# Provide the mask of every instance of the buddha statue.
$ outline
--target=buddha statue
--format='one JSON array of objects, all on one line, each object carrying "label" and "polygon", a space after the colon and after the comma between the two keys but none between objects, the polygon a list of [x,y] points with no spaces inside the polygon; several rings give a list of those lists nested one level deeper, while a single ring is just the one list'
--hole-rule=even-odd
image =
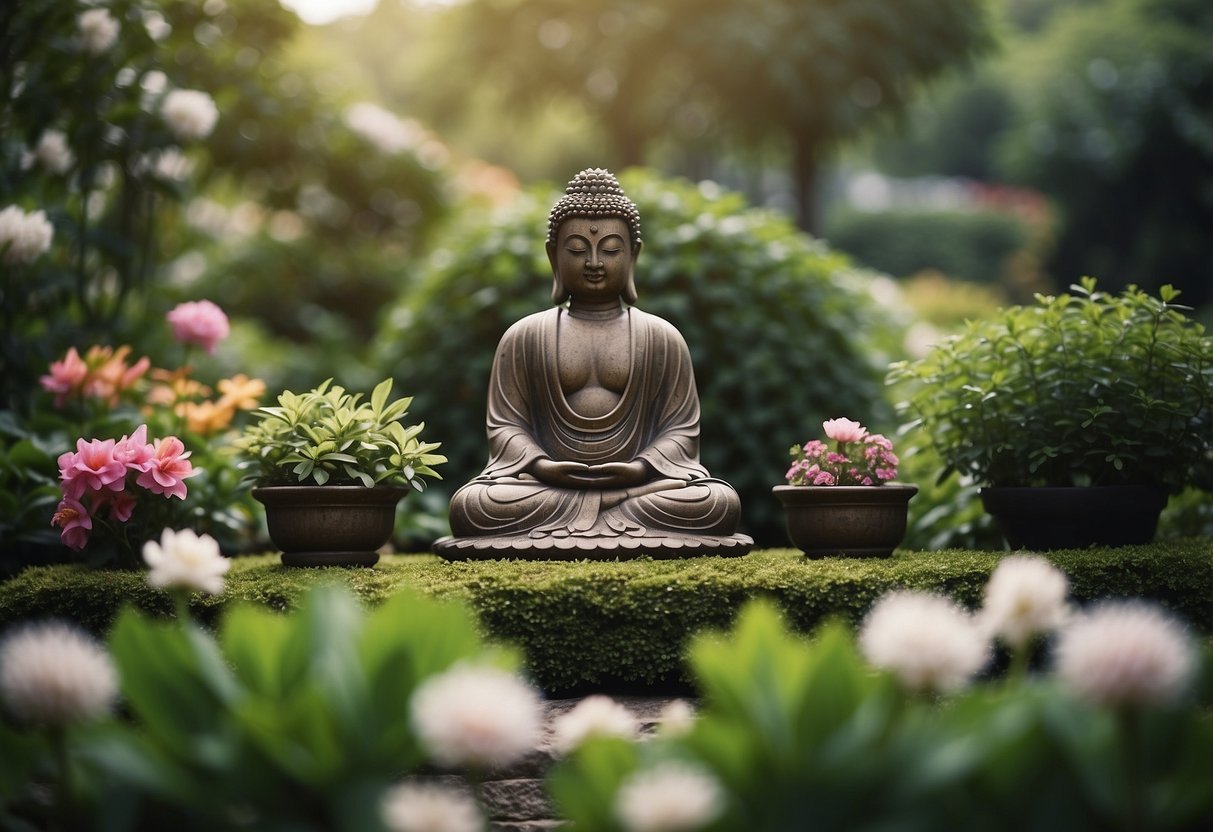
[{"label": "buddha statue", "polygon": [[635,307],[634,267],[642,246],[639,212],[607,170],[589,168],[576,176],[550,212],[546,247],[553,274],[553,308],[529,315],[511,326],[501,339],[493,361],[487,403],[488,462],[481,473],[454,493],[450,506],[451,535],[435,543],[435,552],[449,559],[501,557],[562,558],[665,557],[747,553],[753,540],[736,532],[740,514],[740,499],[728,483],[712,477],[699,460],[699,403],[688,347],[670,323]]}]

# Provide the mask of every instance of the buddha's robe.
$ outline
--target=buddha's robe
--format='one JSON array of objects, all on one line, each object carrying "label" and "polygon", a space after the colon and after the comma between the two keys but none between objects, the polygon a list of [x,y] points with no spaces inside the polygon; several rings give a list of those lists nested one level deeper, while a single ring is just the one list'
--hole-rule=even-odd
[{"label": "buddha's robe", "polygon": [[[558,376],[558,329],[564,309],[554,308],[518,320],[503,336],[495,355],[488,397],[487,427],[490,459],[481,474],[454,493],[449,511],[452,529],[457,538],[491,535],[565,536],[733,535],[741,510],[737,494],[726,482],[711,478],[698,459],[699,405],[689,352],[679,332],[664,320],[634,308],[627,309],[631,374],[616,406],[604,416],[591,418],[575,412],[568,404]],[[629,488],[570,488],[542,483],[526,471],[535,459],[546,457],[589,464],[643,460],[656,472],[652,481]]]}]

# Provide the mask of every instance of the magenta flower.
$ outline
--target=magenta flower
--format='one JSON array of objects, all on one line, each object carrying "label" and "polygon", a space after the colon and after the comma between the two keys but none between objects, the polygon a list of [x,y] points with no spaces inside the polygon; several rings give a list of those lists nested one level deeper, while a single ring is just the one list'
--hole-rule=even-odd
[{"label": "magenta flower", "polygon": [[163,494],[184,499],[187,495],[187,490],[184,480],[198,473],[188,459],[190,452],[185,450],[182,441],[173,435],[162,439],[156,439],[154,445],[154,454],[147,464],[147,468],[137,477],[136,484],[147,489],[155,494]]},{"label": "magenta flower", "polygon": [[45,390],[56,394],[55,407],[61,407],[70,395],[80,392],[89,373],[89,367],[72,346],[61,361],[51,362],[49,374],[41,376],[40,383]]},{"label": "magenta flower", "polygon": [[221,308],[209,300],[182,303],[167,313],[166,318],[172,329],[174,338],[183,344],[200,346],[209,353],[214,353],[217,344],[229,335],[230,327],[228,318]]},{"label": "magenta flower", "polygon": [[867,430],[859,423],[846,418],[838,418],[823,421],[823,430],[828,438],[837,442],[859,442],[867,435]]},{"label": "magenta flower", "polygon": [[65,497],[59,504],[52,519],[52,525],[61,528],[61,541],[70,548],[80,550],[86,546],[92,526],[92,518],[83,504],[76,499]]},{"label": "magenta flower", "polygon": [[82,438],[77,440],[77,452],[62,454],[58,460],[64,495],[78,500],[87,491],[99,491],[106,488],[117,491],[123,490],[125,483],[126,465],[114,457],[115,440],[86,440]]}]

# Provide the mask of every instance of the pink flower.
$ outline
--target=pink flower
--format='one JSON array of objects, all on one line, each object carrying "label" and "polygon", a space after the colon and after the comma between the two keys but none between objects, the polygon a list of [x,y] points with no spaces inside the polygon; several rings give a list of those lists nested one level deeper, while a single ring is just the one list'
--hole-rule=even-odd
[{"label": "pink flower", "polygon": [[184,480],[198,473],[189,461],[190,452],[185,451],[182,441],[173,435],[162,439],[156,439],[154,445],[154,454],[147,464],[147,468],[138,476],[136,483],[155,494],[163,494],[184,499],[187,495],[187,490]]},{"label": "pink flower", "polygon": [[897,473],[896,469],[888,468],[880,468],[875,471],[878,480],[885,481],[892,480],[896,477]]},{"label": "pink flower", "polygon": [[804,444],[803,451],[806,456],[818,457],[827,452],[828,448],[825,444],[819,440],[812,440]]},{"label": "pink flower", "polygon": [[87,441],[82,438],[77,440],[77,452],[62,454],[58,459],[64,495],[78,500],[87,490],[98,491],[107,488],[116,491],[123,491],[127,469],[124,463],[114,458],[115,441],[111,439],[102,441],[95,439]]},{"label": "pink flower", "polygon": [[124,435],[115,445],[114,458],[120,461],[129,469],[142,472],[146,470],[155,452],[154,446],[147,442],[147,427],[145,423],[139,426],[129,437]]},{"label": "pink flower", "polygon": [[76,499],[65,497],[59,504],[52,519],[52,525],[61,528],[61,541],[70,548],[80,550],[86,546],[92,526],[92,519],[84,505]]},{"label": "pink flower", "polygon": [[867,429],[857,422],[844,418],[830,419],[823,422],[823,430],[828,438],[837,442],[857,442],[863,440],[867,433]]},{"label": "pink flower", "polygon": [[813,478],[812,483],[819,486],[826,485],[835,485],[835,478],[829,471],[819,471]]},{"label": "pink flower", "polygon": [[69,395],[80,392],[89,373],[89,368],[73,346],[68,351],[62,361],[52,362],[49,374],[41,377],[40,382],[44,389],[55,394],[55,406],[60,407],[65,403]]},{"label": "pink flower", "polygon": [[136,498],[128,492],[100,491],[93,505],[95,513],[99,511],[104,507],[108,506],[110,517],[124,523],[130,520],[137,502]]},{"label": "pink flower", "polygon": [[174,337],[181,343],[200,346],[210,353],[214,353],[216,345],[228,335],[230,330],[228,318],[219,306],[208,300],[182,303],[167,313],[167,319],[172,328]]}]

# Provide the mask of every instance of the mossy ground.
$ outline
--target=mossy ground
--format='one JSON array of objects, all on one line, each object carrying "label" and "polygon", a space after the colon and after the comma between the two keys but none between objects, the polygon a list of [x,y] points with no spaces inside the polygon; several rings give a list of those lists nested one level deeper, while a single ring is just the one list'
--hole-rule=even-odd
[{"label": "mossy ground", "polygon": [[[827,617],[838,616],[856,624],[878,596],[895,588],[932,589],[949,595],[969,607],[979,606],[984,583],[1003,552],[954,550],[927,552],[899,551],[888,560],[807,559],[794,549],[767,549],[739,558],[568,562],[504,561],[447,562],[432,555],[385,555],[374,568],[291,569],[281,566],[277,554],[235,558],[222,597],[193,596],[193,612],[204,622],[213,622],[227,604],[248,602],[289,611],[308,588],[322,581],[345,582],[369,605],[399,592],[410,591],[460,600],[476,612],[485,635],[522,647],[530,674],[543,688],[556,692],[603,688],[651,689],[686,684],[683,652],[692,633],[728,627],[744,601],[759,596],[775,599],[794,628],[807,632]],[[1113,549],[1100,548],[1054,552],[1047,556],[1070,577],[1072,598],[1082,604],[1110,597],[1146,597],[1171,608],[1201,634],[1213,634],[1213,540],[1200,538]],[[0,585],[0,628],[24,620],[52,617],[71,620],[102,636],[123,603],[169,616],[173,605],[164,593],[147,587],[142,572],[92,570],[81,566],[32,567]]]}]

